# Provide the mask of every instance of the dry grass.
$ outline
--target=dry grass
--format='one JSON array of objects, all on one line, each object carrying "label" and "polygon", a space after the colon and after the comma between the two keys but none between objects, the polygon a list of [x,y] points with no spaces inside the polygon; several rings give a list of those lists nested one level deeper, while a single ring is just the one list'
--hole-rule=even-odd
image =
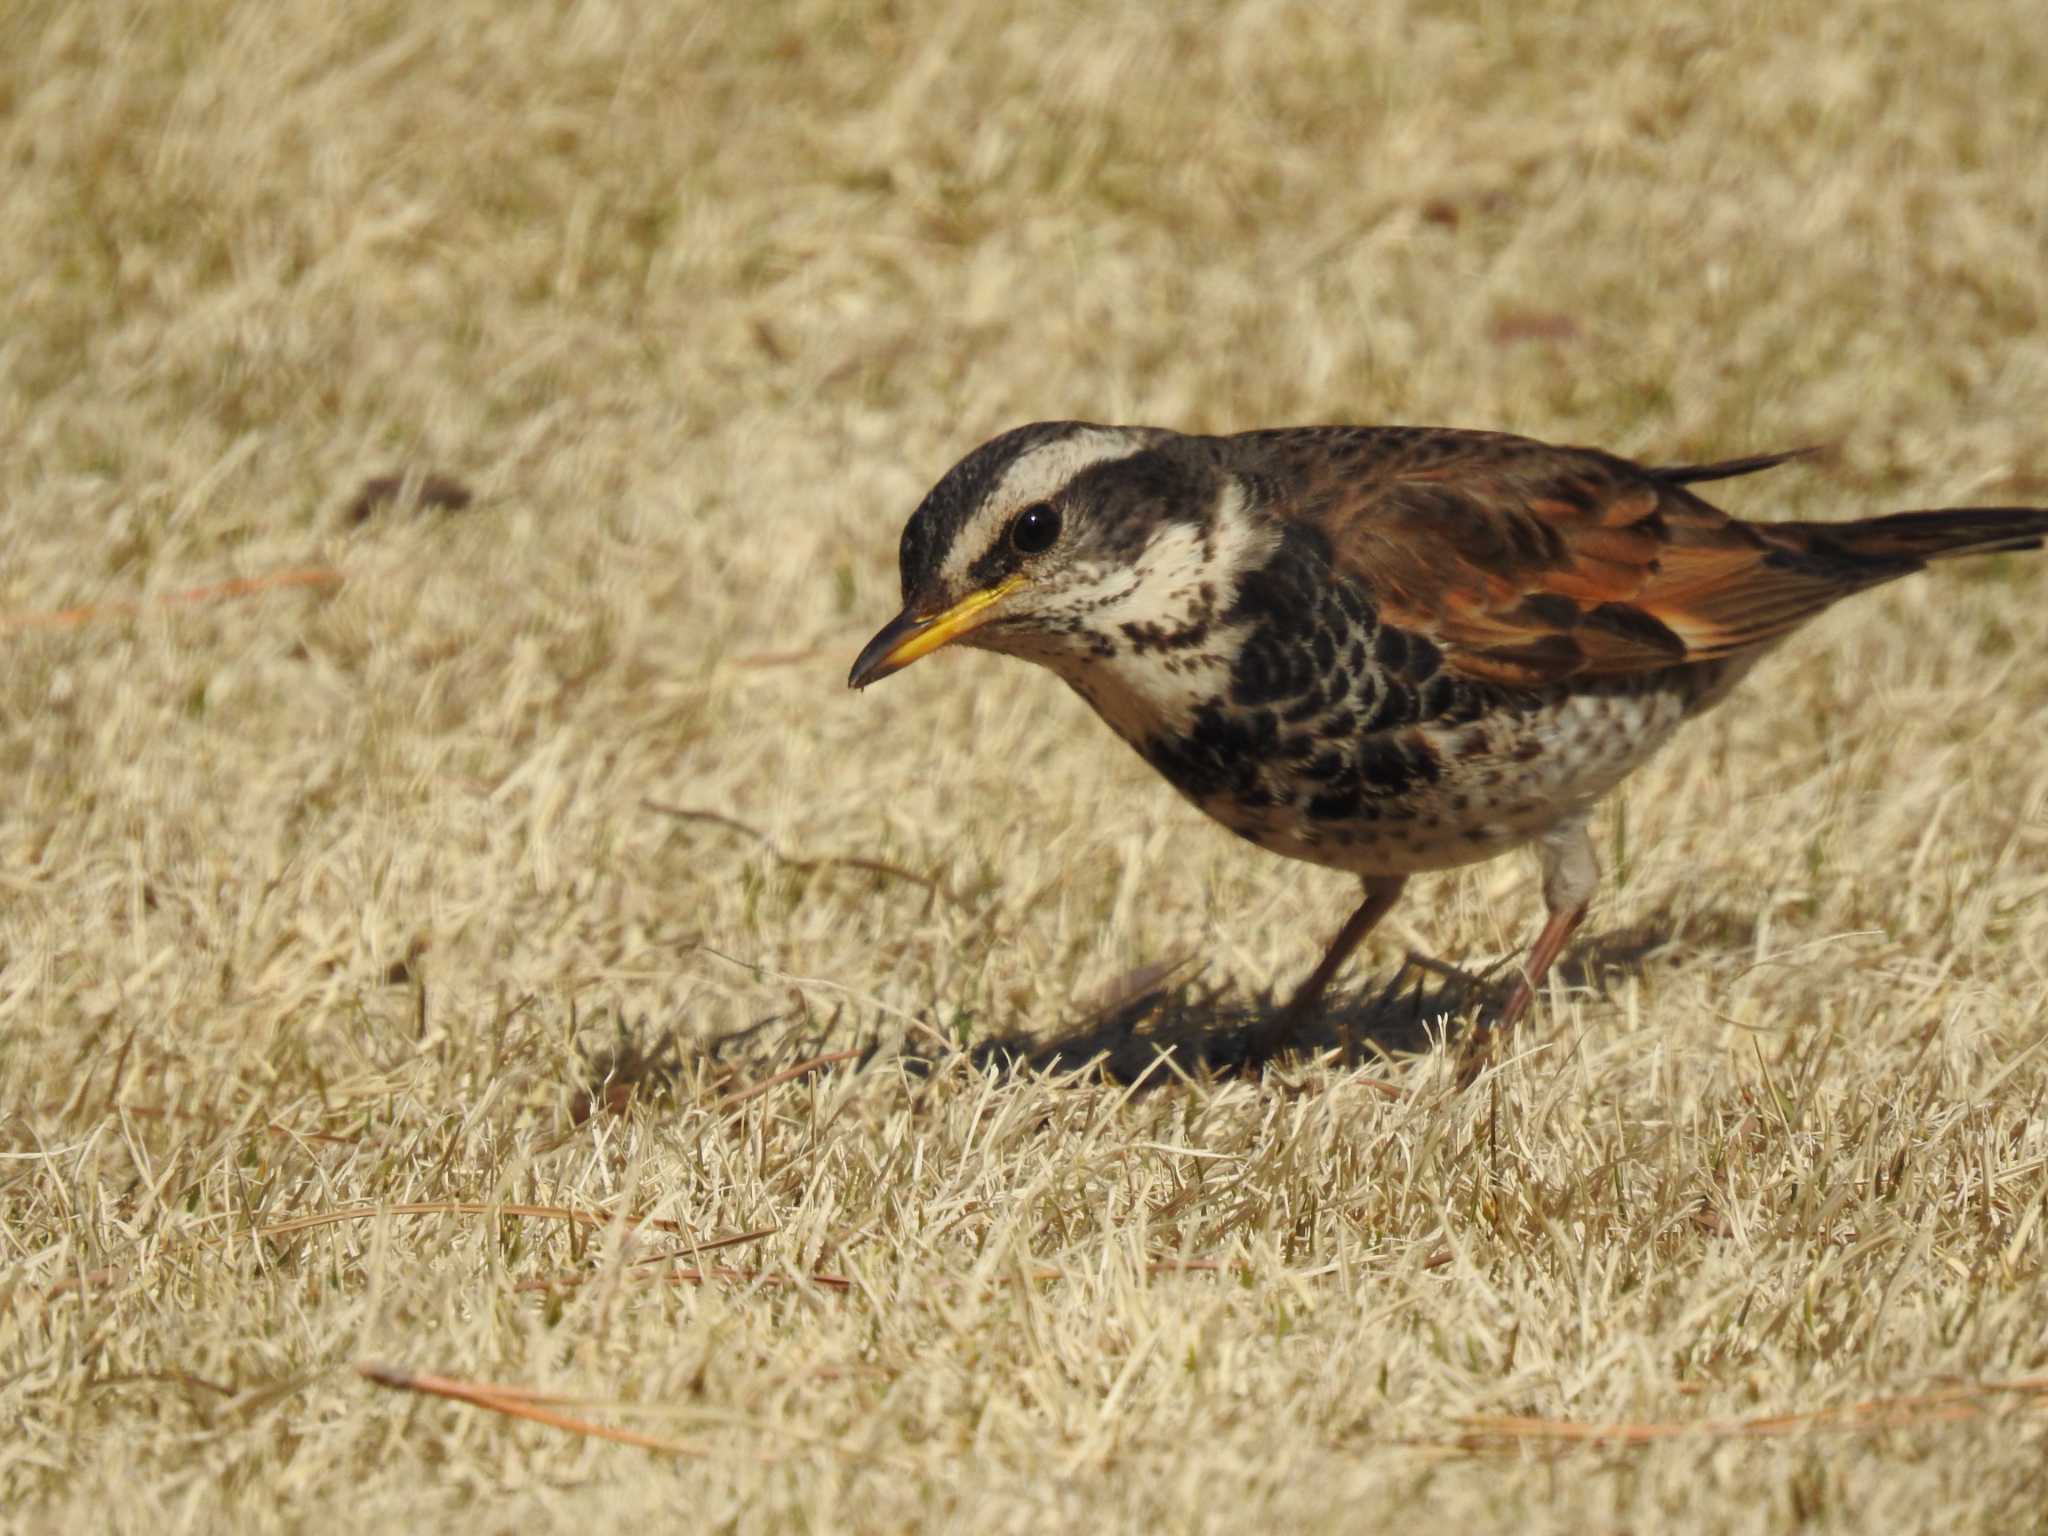
[{"label": "dry grass", "polygon": [[[1521,860],[1426,882],[1353,972],[1355,1021],[1392,1055],[1353,1072],[1332,1058],[1249,1083],[1157,1061],[1146,1041],[1211,1033],[1307,969],[1351,887],[1238,846],[1179,804],[1051,678],[985,657],[941,658],[862,698],[840,687],[854,649],[892,608],[899,520],[957,452],[1015,420],[1066,414],[1218,428],[1331,418],[1492,424],[1683,460],[1834,439],[1834,461],[1727,489],[1743,511],[1816,516],[2048,496],[2048,35],[2031,0],[1625,4],[838,5],[11,3],[0,15],[0,766],[0,1517],[45,1530],[531,1528],[601,1515],[719,1530],[1361,1530],[1441,1519],[1517,1530],[2040,1529],[2048,1310],[2048,561],[1992,561],[1890,589],[1820,623],[1635,783],[1602,824],[1610,879],[1578,959],[1506,1063],[1465,1094],[1384,982],[1407,947],[1485,966],[1528,938],[1538,902]],[[1146,1080],[994,1061],[994,1040],[1111,1047]],[[1117,1006],[1119,977],[1189,955],[1159,1007]],[[468,1404],[378,1389],[360,1366],[463,1394]]]}]

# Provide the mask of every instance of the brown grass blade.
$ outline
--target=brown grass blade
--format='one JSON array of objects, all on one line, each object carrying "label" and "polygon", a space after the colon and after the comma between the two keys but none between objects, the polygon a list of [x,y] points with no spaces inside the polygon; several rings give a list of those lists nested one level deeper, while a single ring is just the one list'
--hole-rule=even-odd
[{"label": "brown grass blade", "polygon": [[2048,1399],[2048,1374],[1997,1382],[1967,1383],[1918,1394],[1884,1397],[1841,1407],[1737,1419],[1682,1422],[1591,1423],[1518,1416],[1462,1418],[1469,1432],[1456,1443],[1467,1450],[1501,1450],[1515,1444],[1543,1441],[1590,1446],[1640,1447],[1681,1437],[1730,1438],[1773,1438],[1809,1431],[1867,1432],[1975,1418],[1987,1413],[1996,1398]]},{"label": "brown grass blade", "polygon": [[104,619],[129,617],[178,607],[228,601],[279,590],[298,588],[331,588],[341,584],[345,576],[340,570],[326,567],[308,567],[245,577],[177,592],[148,602],[122,601],[79,606],[63,610],[0,615],[0,632],[76,627]]},{"label": "brown grass blade", "polygon": [[[771,1289],[788,1287],[799,1283],[799,1277],[757,1269],[714,1267],[681,1267],[661,1274],[645,1273],[634,1276],[640,1283],[697,1284],[718,1283],[740,1285],[757,1284]],[[553,1292],[578,1288],[598,1278],[596,1273],[584,1272],[538,1278],[518,1283],[513,1288],[514,1292]],[[854,1282],[847,1276],[821,1272],[804,1276],[800,1279],[840,1293],[851,1291]],[[661,1257],[637,1262],[652,1264],[661,1262]]]},{"label": "brown grass blade", "polygon": [[437,1396],[510,1417],[520,1418],[583,1437],[603,1439],[660,1453],[687,1456],[711,1456],[712,1449],[695,1443],[602,1424],[564,1414],[546,1405],[550,1397],[515,1387],[465,1381],[428,1373],[417,1373],[367,1361],[356,1367],[358,1374],[377,1385],[395,1390]]},{"label": "brown grass blade", "polygon": [[722,1113],[786,1083],[822,1070],[838,1063],[857,1059],[864,1054],[862,1048],[850,1048],[807,1059],[714,1102],[711,1108],[714,1113]]}]

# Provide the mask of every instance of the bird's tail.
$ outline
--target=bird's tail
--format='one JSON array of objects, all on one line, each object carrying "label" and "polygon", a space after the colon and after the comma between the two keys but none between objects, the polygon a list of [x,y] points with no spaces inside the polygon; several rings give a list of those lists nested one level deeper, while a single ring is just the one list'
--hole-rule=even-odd
[{"label": "bird's tail", "polygon": [[1904,512],[1839,524],[1803,525],[1817,549],[1833,547],[1853,557],[1916,566],[1951,557],[2037,549],[2048,539],[2048,508],[2008,507],[1972,507]]}]

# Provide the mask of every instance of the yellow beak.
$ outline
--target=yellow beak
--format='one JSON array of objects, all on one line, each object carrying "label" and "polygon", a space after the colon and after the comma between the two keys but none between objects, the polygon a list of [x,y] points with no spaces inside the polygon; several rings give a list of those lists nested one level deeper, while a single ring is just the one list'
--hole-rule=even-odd
[{"label": "yellow beak", "polygon": [[849,687],[860,689],[893,673],[987,622],[995,605],[1023,582],[1021,576],[1013,575],[994,586],[972,594],[937,615],[919,616],[907,609],[882,628],[859,654],[849,677]]}]

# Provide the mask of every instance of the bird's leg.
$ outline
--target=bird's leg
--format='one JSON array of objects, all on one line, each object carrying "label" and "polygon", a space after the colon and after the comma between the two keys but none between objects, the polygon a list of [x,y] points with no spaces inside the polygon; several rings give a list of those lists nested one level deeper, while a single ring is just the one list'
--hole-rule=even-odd
[{"label": "bird's leg", "polygon": [[1494,1027],[1495,1033],[1510,1030],[1530,1007],[1544,977],[1586,915],[1598,884],[1599,870],[1583,814],[1555,826],[1542,836],[1538,845],[1548,917]]},{"label": "bird's leg", "polygon": [[1318,965],[1285,1006],[1254,1039],[1254,1055],[1261,1060],[1291,1042],[1345,961],[1392,907],[1405,887],[1406,876],[1369,876],[1364,878],[1365,898],[1340,929]]}]

